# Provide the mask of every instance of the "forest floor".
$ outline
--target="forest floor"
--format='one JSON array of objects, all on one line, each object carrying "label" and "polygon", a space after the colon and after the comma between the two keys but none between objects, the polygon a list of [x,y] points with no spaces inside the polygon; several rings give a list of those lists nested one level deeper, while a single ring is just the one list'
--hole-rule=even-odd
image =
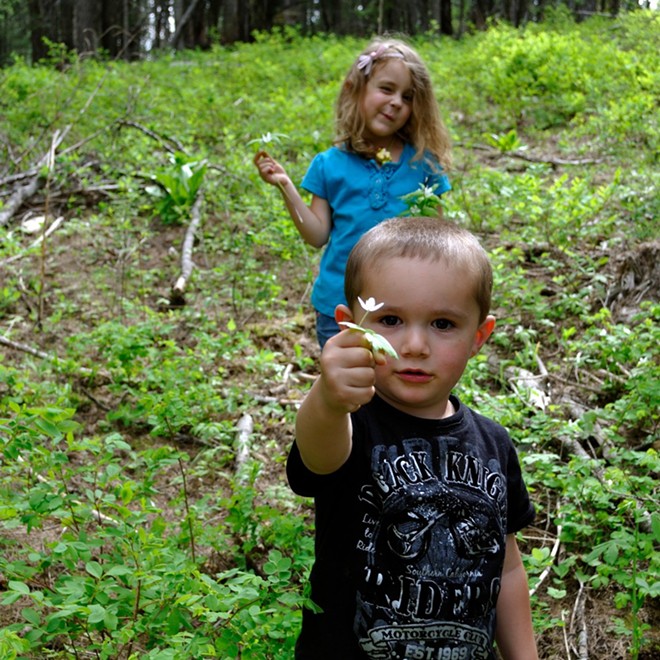
[{"label": "forest floor", "polygon": [[[4,327],[10,328],[13,341],[53,356],[66,355],[71,337],[91,331],[99,319],[110,318],[131,323],[124,306],[124,290],[136,286],[126,280],[127,259],[131,259],[133,272],[144,278],[140,303],[163,316],[164,322],[177,324],[176,342],[195,351],[189,319],[167,305],[172,285],[178,274],[180,252],[185,226],[163,226],[157,218],[150,221],[149,230],[129,254],[114,226],[89,223],[80,206],[97,204],[97,199],[84,198],[73,208],[50,202],[53,215],[62,213],[66,221],[49,239],[43,265],[37,252],[4,267],[22,287],[15,300],[0,313]],[[223,379],[260,400],[294,408],[315,373],[319,353],[314,336],[314,318],[306,298],[310,285],[300,271],[263,250],[255,256],[264,270],[273,273],[286,301],[286,314],[268,318],[247,313],[237,322],[251,333],[254,348],[289,357],[299,350],[308,361],[304,371],[295,365],[284,379],[255,379],[253,375],[230,360],[225,363]],[[579,643],[584,643],[590,659],[625,659],[626,640],[611,633],[612,618],[626,615],[613,607],[613,592],[603,589],[586,594],[576,582],[563,599],[540,596],[550,615],[564,622],[564,627],[550,627],[539,634],[540,656],[546,660],[578,657]],[[615,319],[629,319],[643,299],[660,299],[660,243],[655,241],[625,253],[604,253],[612,296],[609,305]],[[196,272],[186,294],[186,306],[216,316],[219,328],[226,328],[229,319],[237,318],[233,301],[215,299],[208,309],[208,299],[196,291],[197,284],[217,262],[231,257],[206,249],[204,235],[222,223],[224,231],[231,231],[232,218],[206,217],[195,245]],[[81,402],[76,414],[84,435],[92,435],[107,427],[107,414],[121,402],[118,394],[109,389],[107,380],[64,379],[60,385],[76,389]],[[257,483],[264,493],[285,483],[283,459],[293,437],[289,421],[270,419],[268,425],[269,445],[255,449],[262,466]],[[651,627],[648,636],[656,641],[640,659],[658,660],[660,652],[660,603],[649,598],[639,617]],[[558,374],[553,383],[553,396],[569,395],[588,407],[593,388],[576,387],[570,373]],[[573,274],[538,271],[531,253],[526,265],[528,277],[542,283],[550,305],[558,273],[570,278]],[[217,493],[229,484],[220,473],[189,484],[192,498]],[[39,370],[39,358],[23,349],[3,347],[5,364]],[[542,517],[523,534],[521,546],[524,553],[549,533],[550,521]],[[121,428],[132,444],[140,447],[155,441],[146,428]],[[202,448],[192,436],[180,432],[173,441],[192,456]],[[52,539],[57,529],[32,530],[30,543],[40,545]],[[210,573],[226,567],[226,556],[209,555],[206,565]],[[0,625],[11,623],[21,603],[0,610]],[[21,213],[43,214],[44,199],[37,197]],[[35,288],[42,268],[45,283],[41,312]],[[158,489],[167,500],[171,475],[164,472]],[[540,361],[557,361],[539,346]],[[497,245],[498,235],[487,235],[487,248]],[[527,322],[532,328],[543,319],[528,318]],[[237,221],[234,231],[242,231]],[[310,511],[303,503],[300,511]],[[603,301],[593,300],[594,308]],[[34,319],[42,318],[41,328]],[[34,537],[43,534],[41,542]]]}]

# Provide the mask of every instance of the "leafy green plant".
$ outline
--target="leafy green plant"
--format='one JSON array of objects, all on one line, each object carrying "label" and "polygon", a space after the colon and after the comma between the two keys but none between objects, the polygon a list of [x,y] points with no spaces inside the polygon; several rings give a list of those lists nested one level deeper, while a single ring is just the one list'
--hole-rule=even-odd
[{"label": "leafy green plant", "polygon": [[[47,150],[54,131],[70,129],[56,156],[50,198],[67,220],[50,239],[44,293],[44,332],[35,332],[37,278],[33,255],[13,219],[0,229],[3,277],[0,287],[1,334],[25,347],[0,349],[0,558],[2,618],[0,657],[101,658],[290,657],[303,605],[311,606],[304,584],[313,559],[310,503],[289,493],[283,472],[297,405],[318,370],[309,292],[320,254],[303,244],[277,191],[265,190],[252,161],[251,140],[274,147],[294,181],[300,181],[313,155],[330,146],[337,88],[364,40],[281,30],[232,47],[164,55],[132,64],[59,58],[65,69],[19,62],[0,71],[4,200],[14,184]],[[632,292],[625,322],[603,305],[614,284],[616,258],[656,239],[658,214],[658,12],[639,11],[577,23],[559,11],[549,21],[516,29],[502,24],[438,45],[437,35],[414,40],[431,72],[443,115],[455,139],[452,191],[442,197],[443,215],[475,231],[491,255],[495,278],[493,310],[498,320],[493,338],[470,362],[458,388],[463,402],[507,425],[523,460],[524,475],[537,509],[537,523],[518,538],[530,577],[535,627],[543,648],[556,649],[573,640],[560,614],[573,608],[575,586],[612,622],[588,631],[615,654],[657,655],[658,632],[645,626],[657,606],[658,434],[658,305],[642,284]],[[200,188],[203,184],[205,220],[193,248],[198,273],[187,304],[175,312],[162,305],[179,264],[172,252]],[[510,367],[527,371],[550,400],[542,410],[512,389]],[[236,474],[236,421],[247,413],[255,418],[252,452]],[[145,195],[143,180],[126,172],[162,173],[158,196]],[[192,153],[162,166],[163,144]],[[433,214],[438,209],[434,191],[418,190]],[[507,157],[481,150],[484,141]],[[164,223],[152,221],[162,206]]]},{"label": "leafy green plant", "polygon": [[[222,530],[207,531],[182,524],[180,533],[169,534],[164,510],[152,501],[160,495],[154,479],[159,472],[171,469],[188,458],[165,447],[136,453],[117,435],[101,440],[76,440],[74,433],[79,427],[70,420],[72,411],[29,409],[11,405],[14,417],[0,420],[3,462],[25,457],[3,473],[0,483],[3,504],[0,510],[0,523],[10,530],[24,524],[28,530],[55,523],[64,526],[58,538],[41,548],[29,548],[24,559],[11,560],[17,548],[5,540],[0,569],[7,578],[7,588],[0,601],[6,607],[22,601],[21,622],[7,627],[0,642],[8,653],[36,651],[58,642],[72,649],[84,637],[87,650],[99,657],[129,657],[139,647],[153,654],[169,649],[186,657],[215,657],[242,653],[246,657],[263,657],[268,640],[280,640],[279,658],[289,655],[304,596],[291,585],[293,562],[279,551],[270,550],[263,564],[263,576],[235,568],[212,575],[202,573],[191,532],[197,529],[202,541],[212,537],[219,547],[224,546]],[[130,456],[129,469],[139,479],[122,479],[122,452]],[[196,511],[171,508],[166,515],[182,522]],[[297,542],[299,529],[290,529],[285,547]],[[24,489],[12,493],[11,484],[23,476]],[[30,630],[20,643],[17,635],[27,624]],[[93,461],[75,461],[76,455],[93,457]],[[263,512],[272,522],[275,509]],[[255,513],[245,510],[247,518]]]},{"label": "leafy green plant", "polygon": [[525,148],[518,135],[516,130],[512,129],[507,134],[485,134],[484,136],[489,144],[503,153],[524,149]]},{"label": "leafy green plant", "polygon": [[434,193],[439,185],[428,186],[420,184],[419,189],[401,197],[408,209],[400,215],[405,216],[423,216],[434,217],[438,216],[438,210],[441,205],[441,198]]},{"label": "leafy green plant", "polygon": [[178,224],[191,209],[196,199],[206,171],[207,164],[205,160],[191,160],[182,153],[176,153],[170,156],[171,167],[162,170],[153,176],[154,181],[159,185],[146,186],[145,191],[157,199],[155,209],[166,224]]}]

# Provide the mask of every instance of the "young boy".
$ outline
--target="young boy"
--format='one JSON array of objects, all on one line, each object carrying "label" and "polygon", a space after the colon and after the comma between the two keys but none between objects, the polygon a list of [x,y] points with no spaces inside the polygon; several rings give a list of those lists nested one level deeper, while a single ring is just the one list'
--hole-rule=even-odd
[{"label": "young boy", "polygon": [[475,355],[493,331],[495,319],[489,314],[492,274],[488,257],[472,233],[438,218],[408,218],[385,221],[365,234],[350,254],[346,272],[346,305],[337,306],[336,321],[355,323],[382,334],[398,354],[397,359],[373,350],[365,333],[347,328],[328,341],[321,355],[321,374],[299,409],[295,439],[287,464],[288,481],[295,493],[316,498],[316,560],[311,573],[312,598],[321,611],[305,610],[295,658],[309,660],[367,658],[442,660],[495,659],[494,641],[505,659],[537,659],[526,578],[514,534],[531,522],[534,516],[513,444],[503,427],[469,409],[451,393],[471,356]]}]

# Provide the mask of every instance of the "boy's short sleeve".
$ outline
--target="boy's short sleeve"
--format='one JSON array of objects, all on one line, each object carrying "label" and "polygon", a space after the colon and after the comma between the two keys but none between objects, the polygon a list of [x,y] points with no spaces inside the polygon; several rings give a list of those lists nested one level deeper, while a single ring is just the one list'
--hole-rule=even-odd
[{"label": "boy's short sleeve", "polygon": [[527,490],[523,480],[520,463],[514,447],[512,446],[510,451],[507,469],[508,509],[507,522],[507,534],[515,533],[530,525],[533,521],[535,517],[535,511]]},{"label": "boy's short sleeve", "polygon": [[330,492],[336,487],[338,482],[346,477],[350,469],[350,462],[348,462],[337,471],[327,475],[321,475],[311,472],[304,464],[299,450],[295,441],[292,444],[287,460],[286,469],[287,479],[290,487],[293,492],[304,497],[316,497],[319,493]]}]

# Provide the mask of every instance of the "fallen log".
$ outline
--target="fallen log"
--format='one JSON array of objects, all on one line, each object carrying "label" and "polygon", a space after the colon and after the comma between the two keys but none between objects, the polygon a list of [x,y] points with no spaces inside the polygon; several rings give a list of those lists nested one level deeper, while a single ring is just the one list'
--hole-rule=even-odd
[{"label": "fallen log", "polygon": [[14,191],[0,212],[0,226],[6,225],[26,200],[30,199],[45,183],[44,179],[36,175],[26,184],[19,185]]},{"label": "fallen log", "polygon": [[182,250],[181,265],[181,274],[172,288],[170,298],[170,306],[175,307],[180,307],[185,305],[184,291],[194,266],[192,256],[195,234],[201,221],[201,199],[199,195],[191,209],[191,221],[187,229],[185,236]]}]

